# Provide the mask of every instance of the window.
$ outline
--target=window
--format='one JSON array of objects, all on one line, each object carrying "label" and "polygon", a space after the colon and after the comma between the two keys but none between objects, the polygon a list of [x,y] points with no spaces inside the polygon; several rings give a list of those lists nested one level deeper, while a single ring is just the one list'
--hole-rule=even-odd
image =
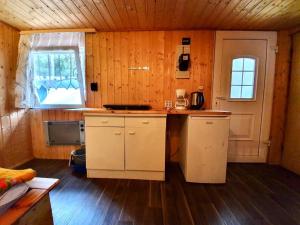
[{"label": "window", "polygon": [[236,58],[232,60],[231,84],[230,93],[230,98],[233,99],[239,99],[250,100],[254,99],[255,95],[255,91],[256,63],[256,59],[248,57],[242,58]]},{"label": "window", "polygon": [[82,106],[84,103],[84,84],[80,64],[79,55],[76,51],[71,49],[65,50],[38,50],[38,49],[31,52],[31,58],[32,66],[31,66],[33,77],[33,86],[38,99],[40,107],[58,107],[62,106],[67,107]]}]

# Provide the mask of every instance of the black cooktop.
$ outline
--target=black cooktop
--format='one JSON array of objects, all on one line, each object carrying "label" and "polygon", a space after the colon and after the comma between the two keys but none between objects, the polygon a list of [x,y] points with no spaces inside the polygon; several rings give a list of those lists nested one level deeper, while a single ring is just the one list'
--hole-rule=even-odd
[{"label": "black cooktop", "polygon": [[150,110],[151,108],[151,106],[150,105],[140,104],[104,104],[106,105],[102,105],[107,109],[116,110]]}]

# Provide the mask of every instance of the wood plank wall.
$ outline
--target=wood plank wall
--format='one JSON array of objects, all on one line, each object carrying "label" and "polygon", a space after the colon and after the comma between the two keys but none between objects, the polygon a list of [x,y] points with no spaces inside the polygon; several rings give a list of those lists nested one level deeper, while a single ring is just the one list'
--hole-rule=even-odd
[{"label": "wood plank wall", "polygon": [[[86,39],[86,78],[88,86],[87,89],[87,107],[100,107],[104,104],[109,103],[138,103],[150,104],[154,109],[159,109],[163,108],[165,100],[175,100],[175,89],[180,88],[185,88],[189,94],[196,89],[200,85],[204,86],[204,92],[206,100],[205,107],[211,109],[211,90],[215,31],[145,31],[143,32],[100,32],[93,34],[87,34]],[[68,158],[70,151],[76,147],[48,147],[45,145],[42,128],[42,121],[50,119],[62,120],[67,119],[72,120],[76,118],[81,118],[81,113],[67,112],[59,110],[35,110],[32,114],[31,124],[33,148],[34,156],[38,158],[56,158],[63,159]],[[175,79],[176,61],[176,51],[177,47],[181,42],[182,37],[191,37],[191,58],[190,79]],[[176,118],[172,118],[173,123],[169,123],[170,138],[168,159],[172,155],[176,161],[178,137],[177,129],[172,129],[176,124]],[[127,68],[137,66],[150,66],[150,71],[131,71]],[[91,92],[89,88],[90,82],[97,82],[100,88],[98,92]]]},{"label": "wood plank wall", "polygon": [[291,72],[290,87],[289,91],[288,104],[287,117],[285,133],[284,148],[282,160],[282,165],[286,168],[296,173],[300,174],[300,140],[299,136],[300,130],[300,85],[300,33],[297,33],[293,38],[293,51]]},{"label": "wood plank wall", "polygon": [[288,94],[289,78],[290,74],[291,52],[291,36],[289,30],[283,30],[278,33],[278,52],[276,58],[276,64],[275,77],[274,88],[273,107],[272,112],[271,133],[270,137],[271,145],[268,157],[268,162],[271,164],[280,164],[282,156],[285,129],[286,113]]},{"label": "wood plank wall", "polygon": [[[198,85],[203,85],[206,99],[206,107],[210,108],[211,102],[211,90],[212,68],[214,41],[214,32],[210,31],[178,31],[156,32],[151,31],[147,32],[110,32],[104,33],[88,34],[86,39],[87,61],[87,83],[94,82],[100,84],[100,92],[91,92],[88,90],[87,107],[100,107],[104,104],[111,103],[149,104],[154,108],[163,108],[164,104],[164,100],[175,100],[175,88],[184,88],[189,93],[197,89]],[[191,75],[190,79],[175,79],[176,59],[176,53],[177,45],[181,43],[182,37],[191,37]],[[139,66],[150,66],[150,71],[130,71],[127,67],[137,67]]]},{"label": "wood plank wall", "polygon": [[30,124],[30,115],[29,111],[23,110],[16,110],[13,106],[14,102],[13,98],[14,82],[16,66],[18,42],[19,38],[19,32],[15,29],[1,22],[0,23],[0,166],[5,167],[13,167],[31,159],[32,159]]}]

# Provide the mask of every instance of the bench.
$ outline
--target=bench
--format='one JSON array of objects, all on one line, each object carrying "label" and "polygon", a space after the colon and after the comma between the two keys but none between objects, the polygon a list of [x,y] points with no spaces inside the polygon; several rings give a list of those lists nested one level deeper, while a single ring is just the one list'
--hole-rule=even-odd
[{"label": "bench", "polygon": [[37,225],[53,225],[53,220],[50,202],[49,193],[60,181],[57,179],[37,177],[26,183],[30,186],[30,189],[21,199],[2,215],[0,217],[0,224],[3,225],[11,225],[9,224],[18,225],[32,224]]}]

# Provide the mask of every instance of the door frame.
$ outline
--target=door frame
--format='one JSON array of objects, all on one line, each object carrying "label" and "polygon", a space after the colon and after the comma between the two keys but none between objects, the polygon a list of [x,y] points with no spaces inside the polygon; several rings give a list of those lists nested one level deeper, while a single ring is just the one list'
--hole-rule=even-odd
[{"label": "door frame", "polygon": [[271,120],[272,114],[273,94],[274,86],[275,70],[275,66],[277,46],[277,32],[269,31],[271,32],[265,31],[216,31],[215,44],[215,54],[213,74],[212,103],[212,108],[216,110],[216,98],[220,89],[219,83],[216,79],[221,72],[221,68],[223,44],[223,40],[229,39],[232,40],[244,40],[242,39],[251,40],[267,40],[266,69],[266,74],[264,88],[264,96],[262,114],[262,119],[260,135],[259,152],[259,156],[238,156],[232,157],[228,154],[228,161],[233,162],[259,162],[263,163],[267,161],[267,157],[269,149],[270,138]]}]

